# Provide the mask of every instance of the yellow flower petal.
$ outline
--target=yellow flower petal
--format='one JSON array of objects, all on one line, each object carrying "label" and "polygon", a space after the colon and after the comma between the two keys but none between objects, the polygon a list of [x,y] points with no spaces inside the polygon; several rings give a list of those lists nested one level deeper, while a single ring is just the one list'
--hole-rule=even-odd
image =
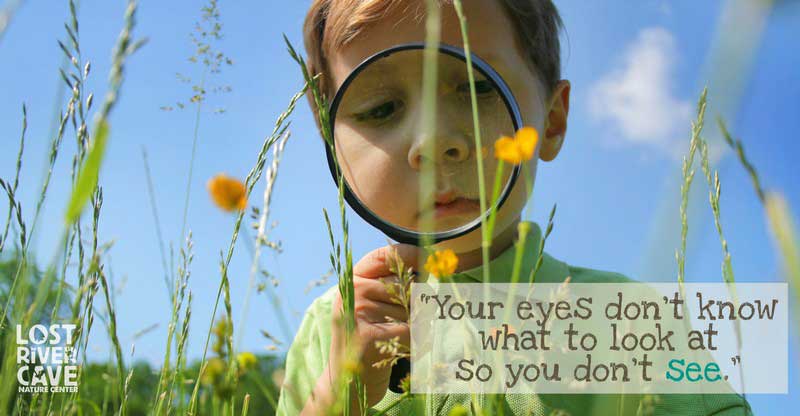
[{"label": "yellow flower petal", "polygon": [[249,352],[243,352],[238,354],[236,358],[238,366],[241,371],[247,371],[255,367],[257,363],[257,357],[253,353]]},{"label": "yellow flower petal", "polygon": [[228,176],[224,174],[219,174],[208,181],[207,185],[208,191],[214,202],[217,206],[226,211],[244,210],[247,206],[246,189],[243,183],[237,179]]},{"label": "yellow flower petal", "polygon": [[201,382],[206,385],[211,385],[215,384],[218,379],[225,371],[225,365],[224,361],[217,357],[213,357],[208,360],[206,366],[205,370],[202,375]]},{"label": "yellow flower petal", "polygon": [[532,127],[524,127],[516,132],[515,137],[520,153],[521,159],[526,161],[532,159],[538,140],[538,133],[536,129]]},{"label": "yellow flower petal", "polygon": [[440,278],[453,274],[458,264],[458,259],[452,249],[447,249],[442,251],[437,251],[428,256],[424,269],[434,276]]},{"label": "yellow flower petal", "polygon": [[519,153],[517,149],[516,142],[511,137],[503,136],[495,142],[495,156],[496,158],[507,162],[513,164],[519,163]]},{"label": "yellow flower petal", "polygon": [[538,133],[534,127],[523,127],[517,131],[514,138],[502,136],[495,142],[495,156],[496,158],[512,164],[518,164],[524,161],[528,161],[533,157],[538,140]]}]

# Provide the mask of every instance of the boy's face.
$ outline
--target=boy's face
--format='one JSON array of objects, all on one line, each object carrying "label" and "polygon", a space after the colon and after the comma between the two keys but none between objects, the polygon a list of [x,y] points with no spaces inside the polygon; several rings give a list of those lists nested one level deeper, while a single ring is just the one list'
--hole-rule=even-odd
[{"label": "boy's face", "polygon": [[[388,144],[379,141],[359,140],[358,149],[346,154],[358,154],[359,158],[349,158],[344,174],[359,176],[357,195],[372,210],[396,225],[414,229],[420,215],[418,201],[420,166],[418,161],[421,144],[419,135],[398,135]],[[511,21],[507,18],[500,3],[495,1],[464,1],[464,11],[469,23],[469,36],[471,51],[489,63],[503,78],[511,89],[520,107],[524,125],[535,127],[540,134],[540,142],[549,140],[544,130],[548,112],[544,89],[517,46]],[[468,200],[464,207],[436,217],[437,231],[462,224],[479,216],[480,211],[470,209],[470,203],[477,201],[477,175],[474,158],[462,161],[470,170],[444,167],[445,162],[455,167],[461,156],[470,154],[480,157],[481,153],[474,151],[468,100],[462,111],[453,109],[438,99],[436,153],[437,173],[449,170],[450,174],[436,175],[436,197],[454,193]],[[418,1],[407,9],[401,7],[367,27],[345,47],[330,54],[329,63],[333,84],[337,89],[357,65],[376,52],[403,43],[425,41],[425,18],[413,19],[414,6],[424,12],[424,2]],[[495,162],[493,154],[494,132],[513,136],[513,126],[504,106],[492,105],[489,111],[481,106],[482,143],[489,151],[489,157],[484,157],[487,197],[491,198]],[[509,198],[498,213],[495,235],[503,234],[518,221],[529,194],[522,176],[516,183]],[[452,5],[441,8],[441,42],[463,47],[459,20]],[[479,229],[466,235],[439,243],[436,247],[453,249],[458,254],[480,249],[481,233]],[[422,100],[414,99],[404,103],[404,111],[417,114]],[[531,178],[535,178],[539,145],[534,156],[523,168],[528,170]],[[451,115],[470,122],[468,128],[452,128],[456,123]],[[440,77],[448,62],[440,56]],[[409,67],[419,68],[418,60]],[[352,83],[345,97],[354,89]],[[337,131],[341,128],[337,114]],[[481,79],[476,72],[476,83]],[[421,53],[406,55],[410,58]],[[422,117],[414,117],[416,123]]]}]

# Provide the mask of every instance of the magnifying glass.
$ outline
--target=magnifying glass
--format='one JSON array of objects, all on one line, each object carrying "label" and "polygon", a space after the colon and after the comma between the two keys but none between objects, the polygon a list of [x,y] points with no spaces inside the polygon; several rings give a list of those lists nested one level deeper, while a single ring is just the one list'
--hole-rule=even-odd
[{"label": "magnifying glass", "polygon": [[[506,83],[490,65],[475,55],[471,55],[482,146],[476,145],[466,54],[463,49],[444,44],[438,46],[436,97],[436,126],[432,135],[423,129],[423,67],[424,43],[410,43],[395,46],[376,53],[359,64],[342,83],[333,99],[329,112],[333,137],[333,149],[326,144],[327,159],[334,182],[338,185],[337,160],[343,176],[344,198],[359,216],[397,242],[416,245],[430,244],[464,235],[478,228],[493,208],[499,209],[508,198],[521,170],[520,164],[502,169],[498,178],[493,143],[502,136],[512,136],[522,125],[519,107]],[[408,360],[402,359],[393,367],[390,390],[400,393],[399,382],[411,369]],[[492,190],[497,179],[502,186],[494,208],[491,204]],[[429,187],[419,185],[424,166],[428,166]],[[479,172],[483,173],[483,189],[486,201],[483,211],[480,204],[481,184]]]}]

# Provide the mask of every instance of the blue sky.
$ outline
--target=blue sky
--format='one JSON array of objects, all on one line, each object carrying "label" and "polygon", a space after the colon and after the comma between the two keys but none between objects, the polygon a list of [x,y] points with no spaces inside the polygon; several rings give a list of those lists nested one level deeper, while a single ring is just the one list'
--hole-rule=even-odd
[{"label": "blue sky", "polygon": [[[791,158],[800,153],[796,133],[800,128],[800,55],[788,52],[800,35],[800,2],[781,2],[762,16],[745,1],[556,2],[567,29],[562,36],[562,77],[572,81],[570,121],[565,146],[557,160],[540,166],[529,219],[543,223],[553,203],[558,203],[555,229],[547,246],[551,255],[575,265],[617,271],[641,280],[674,280],[680,155],[688,148],[689,120],[703,85],[710,85],[708,139],[717,140],[715,115],[722,114],[735,134],[740,137],[767,187],[783,192],[796,218],[800,218],[800,170]],[[160,107],[191,96],[190,88],[176,79],[175,72],[199,77],[199,70],[186,61],[193,51],[188,35],[199,16],[200,2],[178,1],[141,3],[135,35],[148,37],[149,43],[129,60],[122,94],[111,120],[111,138],[102,172],[105,200],[101,222],[101,239],[115,241],[108,263],[121,290],[116,299],[122,343],[129,345],[135,332],[157,323],[160,327],[136,340],[136,357],[156,363],[161,360],[170,306],[162,280],[161,263],[146,187],[141,150],[147,148],[163,230],[168,241],[178,242],[195,110],[161,111]],[[194,298],[189,354],[199,358],[219,280],[218,253],[227,247],[234,218],[214,208],[205,191],[205,182],[220,171],[243,179],[253,164],[257,150],[290,97],[301,87],[301,76],[285,50],[282,33],[302,50],[301,28],[308,1],[225,2],[220,3],[224,37],[219,48],[235,61],[214,80],[233,87],[230,93],[210,96],[201,123],[188,223],[195,237],[195,258],[190,285]],[[42,179],[61,57],[56,40],[66,38],[62,24],[69,17],[66,2],[30,1],[21,6],[0,43],[0,177],[12,176],[21,122],[21,102],[27,103],[29,124],[20,193],[25,209],[32,207]],[[281,279],[277,291],[288,313],[291,332],[297,328],[305,308],[325,287],[305,292],[307,285],[327,272],[329,247],[321,208],[336,211],[336,195],[309,108],[303,99],[292,118],[292,136],[286,148],[273,197],[272,219],[279,221],[272,235],[285,248],[281,254],[266,253],[262,266]],[[781,274],[761,210],[743,170],[730,153],[721,152],[716,163],[722,182],[722,219],[738,281],[780,281]],[[99,98],[105,90],[112,46],[121,27],[124,1],[83,1],[79,13],[83,55],[92,61],[89,89]],[[707,203],[702,177],[698,175],[692,213],[687,274],[689,281],[720,281],[720,248]],[[75,139],[66,137],[33,249],[40,259],[49,259],[56,242],[68,193],[68,172]],[[263,293],[254,297],[241,348],[264,353],[267,343],[258,332],[263,328],[288,343]],[[350,211],[351,234],[355,259],[386,242],[385,238]],[[791,360],[789,396],[753,396],[759,414],[775,414],[797,403],[797,360]],[[249,257],[243,245],[234,256],[230,275],[236,320],[247,285]],[[97,335],[90,353],[100,358],[109,355],[108,341]],[[263,180],[250,202],[260,205]],[[733,56],[721,53],[733,41]],[[214,107],[225,107],[225,114],[212,114]],[[761,35],[748,49],[752,33]],[[799,355],[795,344],[789,356]],[[735,59],[744,62],[738,72]]]}]

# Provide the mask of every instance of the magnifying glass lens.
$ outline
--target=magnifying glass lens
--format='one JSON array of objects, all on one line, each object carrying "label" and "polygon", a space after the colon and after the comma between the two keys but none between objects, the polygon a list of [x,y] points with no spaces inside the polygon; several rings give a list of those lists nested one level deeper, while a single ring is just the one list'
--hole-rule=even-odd
[{"label": "magnifying glass lens", "polygon": [[[474,222],[490,212],[493,185],[499,180],[499,190],[504,190],[511,177],[511,168],[507,165],[498,173],[493,143],[501,136],[513,136],[515,130],[512,116],[495,81],[475,67],[474,73],[481,146],[476,143],[469,79],[465,60],[439,52],[434,127],[429,134],[423,127],[427,116],[423,112],[423,49],[399,50],[370,62],[344,84],[335,110],[334,133],[335,154],[351,194],[366,213],[378,218],[389,226],[411,232],[447,232]],[[482,182],[486,201],[482,211],[479,195]]]}]

